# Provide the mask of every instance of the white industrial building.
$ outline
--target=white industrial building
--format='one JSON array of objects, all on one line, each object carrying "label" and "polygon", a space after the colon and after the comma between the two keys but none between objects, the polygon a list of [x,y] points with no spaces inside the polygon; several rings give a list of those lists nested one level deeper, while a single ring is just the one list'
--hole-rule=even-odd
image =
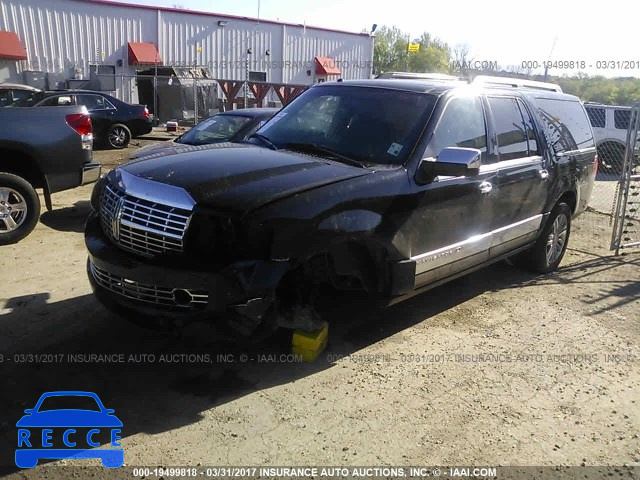
[{"label": "white industrial building", "polygon": [[[243,96],[245,87],[237,84],[246,80],[254,83],[247,89],[252,101],[284,101],[300,92],[289,85],[306,85],[339,77],[346,79],[371,77],[373,54],[373,37],[367,33],[352,33],[310,26],[180,9],[127,4],[104,0],[0,0],[0,82],[24,83],[41,88],[83,88],[100,89],[126,101],[153,105],[149,98],[157,90],[157,98],[179,84],[185,93],[196,77],[195,87],[211,86],[208,95],[229,99]],[[141,79],[140,75],[160,76],[157,80]],[[272,85],[288,85],[282,89]]]}]

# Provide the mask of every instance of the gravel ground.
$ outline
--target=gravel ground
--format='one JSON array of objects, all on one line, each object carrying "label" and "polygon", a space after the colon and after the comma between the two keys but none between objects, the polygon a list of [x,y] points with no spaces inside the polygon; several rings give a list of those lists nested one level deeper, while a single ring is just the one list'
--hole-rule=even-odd
[{"label": "gravel ground", "polygon": [[[188,328],[179,338],[133,327],[107,312],[93,299],[85,272],[86,256],[82,232],[92,186],[54,195],[54,212],[44,212],[34,233],[19,244],[3,248],[0,263],[4,281],[0,296],[0,465],[14,466],[15,424],[25,408],[31,408],[43,392],[57,390],[95,391],[123,422],[122,437],[126,465],[624,465],[640,465],[640,341],[640,255],[634,252],[614,258],[607,249],[610,235],[609,218],[590,211],[575,221],[567,255],[557,273],[539,278],[502,262],[385,310],[374,310],[361,303],[338,299],[330,317],[330,341],[327,350],[313,365],[289,361],[289,337],[283,333],[260,346],[244,349],[216,344],[205,325]],[[109,168],[125,160],[131,148],[121,152],[96,152],[96,158]],[[43,466],[11,475],[22,478],[42,478]],[[121,354],[117,362],[69,354]],[[45,358],[29,355],[51,353]]]}]

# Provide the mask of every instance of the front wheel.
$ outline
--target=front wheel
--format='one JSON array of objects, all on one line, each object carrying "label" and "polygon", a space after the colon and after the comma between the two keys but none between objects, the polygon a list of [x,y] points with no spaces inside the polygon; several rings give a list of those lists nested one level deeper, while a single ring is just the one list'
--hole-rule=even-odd
[{"label": "front wheel", "polygon": [[107,142],[110,148],[115,149],[119,149],[126,148],[130,142],[131,136],[131,132],[125,125],[121,124],[113,124],[109,129],[107,135]]},{"label": "front wheel", "polygon": [[548,273],[557,269],[566,251],[571,229],[571,210],[566,203],[559,203],[553,209],[543,230],[541,235],[532,248],[520,254],[516,258],[516,263],[526,267],[531,270],[541,273]]},{"label": "front wheel", "polygon": [[36,225],[40,214],[40,203],[38,195],[30,183],[18,176],[8,173],[0,173],[0,245],[6,245],[15,243],[29,235]]}]

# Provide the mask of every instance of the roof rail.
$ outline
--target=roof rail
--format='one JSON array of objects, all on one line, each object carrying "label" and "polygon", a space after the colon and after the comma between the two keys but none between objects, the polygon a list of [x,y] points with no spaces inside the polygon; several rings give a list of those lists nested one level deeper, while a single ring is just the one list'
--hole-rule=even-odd
[{"label": "roof rail", "polygon": [[462,80],[458,77],[441,73],[427,73],[405,72],[397,72],[385,72],[377,75],[375,78],[380,79],[387,79],[391,78],[398,79],[422,79],[435,80],[458,81]]},{"label": "roof rail", "polygon": [[562,93],[562,89],[559,85],[551,83],[509,77],[487,76],[482,75],[474,78],[472,84],[488,85],[505,86],[509,86],[517,88],[528,88],[535,89],[558,92]]}]

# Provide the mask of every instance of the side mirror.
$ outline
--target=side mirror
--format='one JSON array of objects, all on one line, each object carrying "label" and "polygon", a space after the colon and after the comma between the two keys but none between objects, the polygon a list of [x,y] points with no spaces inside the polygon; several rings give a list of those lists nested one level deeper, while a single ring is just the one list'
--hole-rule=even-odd
[{"label": "side mirror", "polygon": [[104,412],[106,414],[111,414],[115,413],[115,410],[113,409],[105,409]]},{"label": "side mirror", "polygon": [[24,413],[29,415],[33,413],[34,413],[34,409],[26,409],[25,408]]},{"label": "side mirror", "polygon": [[449,147],[442,150],[436,158],[425,158],[421,160],[416,173],[415,179],[418,184],[424,184],[432,182],[437,176],[473,176],[479,173],[481,162],[481,151],[477,149],[454,147]]}]

